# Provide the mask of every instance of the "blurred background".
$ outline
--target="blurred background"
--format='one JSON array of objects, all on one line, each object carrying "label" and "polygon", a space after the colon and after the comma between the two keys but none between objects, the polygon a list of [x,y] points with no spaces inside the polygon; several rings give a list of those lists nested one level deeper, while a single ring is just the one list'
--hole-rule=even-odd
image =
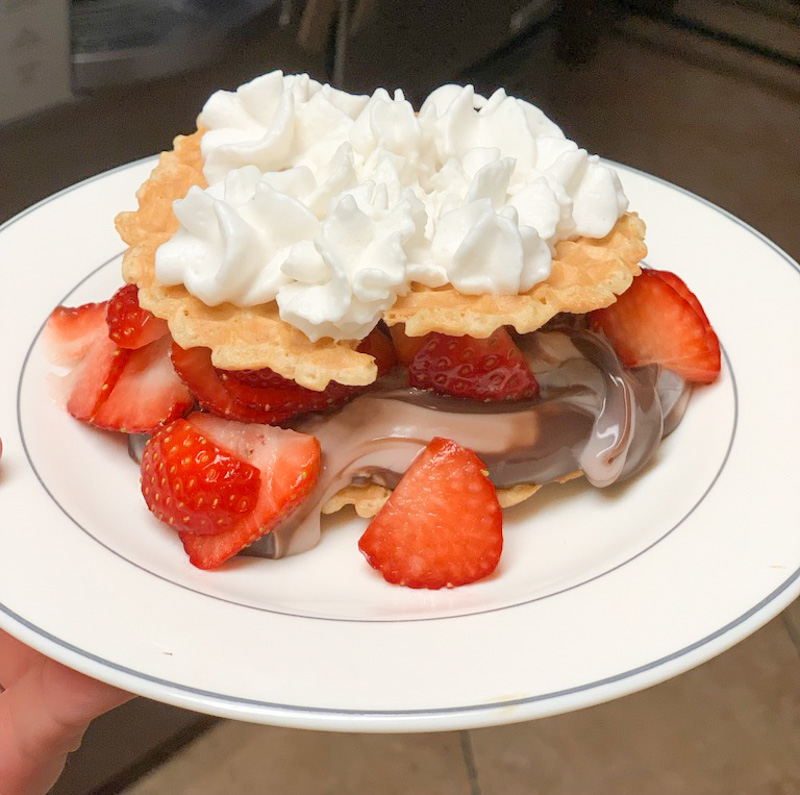
[{"label": "blurred background", "polygon": [[304,71],[347,90],[369,92],[378,86],[400,87],[416,102],[442,81],[472,82],[487,93],[499,85],[540,105],[583,147],[681,184],[745,219],[796,257],[800,256],[800,224],[796,224],[800,79],[800,2],[793,0],[406,0],[0,0],[0,221],[56,190],[116,165],[168,148],[175,134],[190,131],[206,97],[217,88],[233,88],[266,70]]},{"label": "blurred background", "polygon": [[[415,104],[442,82],[471,82],[485,94],[499,86],[542,107],[581,146],[686,187],[747,221],[796,258],[800,258],[800,4],[795,0],[405,0],[0,0],[0,222],[73,182],[170,147],[173,136],[194,130],[196,115],[212,90],[235,87],[266,70],[302,71],[351,92],[400,87]],[[800,659],[800,609],[793,609],[733,651],[676,681],[619,702],[525,727],[456,734],[453,738],[391,740],[395,745],[326,746],[324,753],[348,759],[351,783],[301,787],[299,778],[249,784],[193,772],[202,758],[217,768],[250,741],[256,750],[268,742],[318,755],[309,733],[287,732],[268,735],[140,699],[96,722],[54,793],[273,792],[610,793],[800,793]],[[383,761],[390,775],[352,779],[354,748]],[[627,755],[612,747],[595,756],[586,751],[611,731],[632,749]],[[436,759],[457,761],[429,769],[430,753],[443,743]],[[685,708],[681,718],[670,708],[677,698]],[[408,760],[404,772],[395,770],[401,755]]]}]

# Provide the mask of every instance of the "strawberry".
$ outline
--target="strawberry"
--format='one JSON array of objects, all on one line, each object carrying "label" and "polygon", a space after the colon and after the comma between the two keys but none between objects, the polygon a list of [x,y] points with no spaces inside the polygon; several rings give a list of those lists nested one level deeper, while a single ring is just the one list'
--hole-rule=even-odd
[{"label": "strawberry", "polygon": [[189,422],[183,419],[179,419],[156,430],[145,446],[142,457],[142,492],[149,509],[160,520],[174,526],[186,533],[215,534],[228,530],[240,519],[254,510],[260,486],[260,472],[256,467],[225,451],[211,441]]},{"label": "strawberry", "polygon": [[391,327],[390,330],[392,341],[397,352],[397,358],[403,365],[407,366],[413,361],[414,357],[421,346],[426,340],[427,336],[415,337],[411,337],[406,334],[404,324],[398,324]]},{"label": "strawberry", "polygon": [[467,336],[455,337],[433,332],[427,335],[408,366],[409,382],[411,386],[454,396],[485,401],[515,400],[535,397],[538,393],[538,383],[518,347],[504,328],[499,328],[487,339],[475,339]]},{"label": "strawberry", "polygon": [[324,410],[345,400],[355,389],[332,381],[323,391],[311,390],[281,376],[268,368],[260,370],[251,370],[241,374],[235,371],[217,370],[219,376],[229,394],[237,400],[248,405],[271,413],[272,417],[271,422],[281,422],[297,414]]},{"label": "strawberry", "polygon": [[175,373],[168,356],[171,339],[164,334],[153,342],[137,348],[121,347],[110,336],[106,319],[112,302],[92,303],[74,307],[58,306],[51,314],[45,326],[44,335],[54,359],[74,366],[67,380],[67,410],[75,418],[107,429],[138,433],[149,432],[161,422],[172,420],[192,406],[194,399]]},{"label": "strawberry", "polygon": [[488,478],[483,464],[473,452],[450,440],[434,438],[407,471],[385,505],[372,521],[359,541],[359,547],[371,566],[379,571],[388,582],[415,588],[437,589],[470,583],[490,575],[497,566],[503,547],[502,513],[493,484]]},{"label": "strawberry", "polygon": [[392,340],[379,328],[375,327],[368,336],[361,341],[357,347],[358,351],[372,356],[375,361],[379,377],[390,371],[398,363],[398,355]]},{"label": "strawberry", "polygon": [[109,336],[119,347],[135,349],[142,347],[168,334],[168,326],[166,321],[141,308],[138,299],[138,287],[133,284],[128,284],[118,290],[108,303],[106,318]]},{"label": "strawberry", "polygon": [[120,348],[103,333],[95,337],[86,350],[83,358],[68,377],[70,391],[66,408],[72,417],[85,422],[93,423],[97,413],[116,385],[129,361],[132,351]]},{"label": "strawberry", "polygon": [[630,367],[658,364],[676,373],[689,382],[710,383],[720,374],[721,356],[719,341],[696,297],[679,277],[672,273],[647,269],[635,278],[630,288],[609,307],[589,313],[590,327],[606,336],[624,364]]},{"label": "strawberry", "polygon": [[709,323],[707,316],[699,300],[689,289],[687,285],[675,274],[671,272],[659,270],[653,270],[652,272],[658,275],[659,278],[673,288],[682,298],[688,302],[704,322]]},{"label": "strawberry", "polygon": [[220,375],[211,362],[211,352],[209,348],[199,347],[184,349],[173,342],[171,350],[171,359],[177,374],[194,396],[201,407],[221,417],[244,422],[269,423],[274,421],[274,415],[264,410],[254,407],[235,398],[228,390]]},{"label": "strawberry", "polygon": [[[167,336],[134,350],[117,348],[117,358],[124,361],[115,383],[111,385],[89,421],[98,427],[130,433],[148,433],[161,423],[170,421],[184,413],[194,405],[194,398],[175,372],[169,356],[171,337]],[[90,382],[85,381],[77,386],[88,391]]]},{"label": "strawberry", "polygon": [[[323,408],[348,396],[351,392],[358,391],[361,387],[346,386],[332,381],[324,391],[318,392],[303,387],[267,368],[262,369],[234,371],[216,370],[229,390],[238,398],[253,405],[260,405],[263,401],[257,392],[253,393],[242,390],[231,379],[254,389],[269,388],[291,390],[292,396],[311,405],[318,404]],[[375,359],[379,377],[389,371],[396,363],[397,357],[393,344],[384,334],[376,329],[358,345],[358,350],[363,353],[367,353]]]},{"label": "strawberry", "polygon": [[44,330],[44,338],[48,346],[51,357],[60,364],[72,363],[80,360],[95,337],[104,335],[106,331],[105,320],[108,302],[89,303],[74,307],[57,306],[47,320]]},{"label": "strawberry", "polygon": [[[322,391],[307,389],[267,368],[260,370],[229,371],[214,369],[209,349],[202,348],[182,349],[174,344],[171,357],[180,376],[194,394],[202,407],[220,416],[239,421],[278,424],[300,414],[323,410],[343,402],[364,389],[332,382]],[[374,356],[380,375],[392,368],[396,360],[392,345],[382,332],[375,330],[359,346],[359,350]]]},{"label": "strawberry", "polygon": [[[142,462],[142,487],[146,502],[159,518],[173,519],[191,563],[200,569],[211,569],[223,563],[289,517],[310,493],[316,482],[321,458],[319,442],[312,436],[263,424],[245,424],[197,412],[159,432]],[[184,530],[183,513],[164,507],[168,498],[180,492],[186,502],[196,507],[201,495],[207,500],[212,492],[211,483],[216,477],[224,485],[217,497],[223,506],[223,530],[212,535],[201,533],[205,523],[196,519],[197,512],[193,510]],[[197,456],[182,452],[187,439],[190,451],[219,451],[218,464],[223,473],[210,477],[207,470],[200,476]],[[243,475],[249,470],[256,469],[258,482],[257,495],[253,505],[249,479]],[[235,515],[244,502],[249,510]],[[176,444],[173,432],[177,427],[180,444]]]},{"label": "strawberry", "polygon": [[[293,416],[313,411],[321,411],[341,403],[364,389],[332,382],[322,391],[316,391],[301,386],[289,379],[284,378],[268,368],[259,370],[233,371],[217,370],[219,375],[230,395],[239,401],[253,407],[274,412],[272,422],[281,422]],[[375,359],[379,377],[389,371],[396,362],[396,353],[390,340],[379,329],[374,329],[357,347],[360,352],[369,354]]]}]

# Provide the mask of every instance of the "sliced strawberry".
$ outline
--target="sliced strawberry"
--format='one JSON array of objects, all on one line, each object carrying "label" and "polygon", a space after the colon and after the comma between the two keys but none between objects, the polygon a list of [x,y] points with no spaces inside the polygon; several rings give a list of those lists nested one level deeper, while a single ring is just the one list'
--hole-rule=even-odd
[{"label": "sliced strawberry", "polygon": [[[319,470],[321,457],[319,442],[312,436],[268,425],[234,422],[203,413],[194,413],[187,418],[187,422],[225,453],[258,469],[260,474],[258,498],[253,509],[233,524],[229,529],[214,535],[200,535],[190,532],[180,532],[180,537],[191,563],[200,569],[211,569],[224,562],[276,527],[296,510],[313,489]],[[167,477],[176,477],[170,470]]]},{"label": "sliced strawberry", "polygon": [[363,339],[357,347],[358,351],[372,356],[375,361],[379,377],[390,371],[398,363],[398,355],[392,340],[379,328],[375,327],[367,337]]},{"label": "sliced strawberry", "polygon": [[[227,371],[214,368],[209,350],[204,348],[181,349],[174,344],[172,356],[176,369],[202,407],[220,416],[241,421],[278,424],[300,414],[323,410],[343,402],[364,389],[332,382],[322,391],[307,389],[267,368],[261,370]],[[391,368],[397,361],[391,343],[381,331],[374,330],[357,349],[374,356],[380,376]]]},{"label": "sliced strawberry", "polygon": [[263,413],[264,421],[274,424],[282,423],[294,416],[317,411],[321,411],[341,403],[351,395],[352,388],[332,382],[321,392],[308,389],[286,379],[281,386],[256,386],[241,380],[230,373],[221,372],[219,376],[227,392],[236,402]]},{"label": "sliced strawberry", "polygon": [[427,340],[427,336],[415,337],[411,337],[406,334],[404,324],[398,324],[390,327],[392,341],[397,352],[397,358],[402,364],[408,366],[413,360],[417,352],[423,343]]},{"label": "sliced strawberry", "polygon": [[120,348],[103,333],[94,337],[80,362],[69,376],[70,392],[67,402],[67,410],[75,418],[82,421],[93,423],[98,412],[117,384],[130,359],[131,351]]},{"label": "sliced strawberry", "polygon": [[150,431],[161,422],[173,419],[191,407],[194,399],[175,373],[168,356],[170,338],[166,337],[135,350],[118,346],[110,337],[106,321],[108,301],[71,308],[60,306],[53,311],[45,326],[45,337],[55,357],[74,366],[66,381],[68,391],[66,405],[68,412],[77,419],[104,428],[134,433]]},{"label": "sliced strawberry", "polygon": [[80,360],[86,353],[91,343],[97,336],[106,334],[105,319],[108,301],[100,303],[88,303],[75,307],[57,306],[47,320],[44,331],[44,339],[48,346],[51,358],[57,362],[66,364]]},{"label": "sliced strawberry", "polygon": [[233,379],[249,387],[256,388],[284,388],[291,385],[296,385],[291,380],[285,378],[269,368],[241,370],[234,371],[230,370],[225,370],[217,368],[218,375],[226,382],[226,387],[228,379]]},{"label": "sliced strawberry", "polygon": [[719,342],[697,298],[679,278],[671,273],[647,269],[633,280],[633,284],[609,307],[589,313],[590,327],[606,336],[625,365],[630,367],[658,364],[676,373],[690,382],[710,383],[720,374],[721,356]]},{"label": "sliced strawberry", "polygon": [[138,299],[138,287],[133,284],[128,284],[118,290],[108,303],[106,318],[109,336],[119,347],[135,349],[142,347],[168,334],[168,326],[166,321],[141,308]]},{"label": "sliced strawberry", "polygon": [[699,300],[696,296],[688,287],[682,279],[675,274],[671,272],[659,270],[652,270],[651,272],[658,276],[662,280],[672,287],[682,298],[688,302],[701,318],[704,322],[709,323],[708,318]]},{"label": "sliced strawberry", "polygon": [[260,483],[260,472],[256,467],[222,449],[201,433],[199,429],[184,419],[179,419],[158,429],[148,440],[142,455],[142,493],[151,512],[160,520],[169,524],[184,533],[215,534],[229,530],[242,518],[252,512],[257,502]]},{"label": "sliced strawberry", "polygon": [[358,544],[372,567],[378,570],[388,582],[415,588],[437,589],[462,585],[476,581],[492,573],[498,564],[503,546],[502,513],[493,484],[488,478],[483,464],[473,452],[449,440],[436,437],[414,461],[384,506],[370,524]]},{"label": "sliced strawberry", "polygon": [[[271,422],[280,422],[293,416],[314,411],[321,411],[343,402],[365,388],[348,386],[332,381],[323,391],[316,391],[301,386],[289,379],[284,378],[268,368],[258,370],[234,371],[217,371],[227,390],[236,400],[251,406],[274,413],[275,419]],[[371,355],[375,360],[379,377],[389,371],[398,361],[394,347],[388,337],[378,329],[374,329],[359,345],[357,351]]]},{"label": "sliced strawberry", "polygon": [[525,359],[507,331],[500,327],[487,339],[475,339],[468,336],[454,337],[435,332],[428,334],[414,356],[408,368],[410,385],[422,389],[432,389],[439,393],[477,400],[488,401],[516,400],[535,397],[538,393],[538,384]]},{"label": "sliced strawberry", "polygon": [[242,402],[231,395],[211,361],[211,352],[208,348],[200,347],[184,349],[173,342],[171,350],[171,358],[175,369],[181,379],[195,397],[201,407],[221,417],[244,422],[269,423],[274,421],[272,414]]},{"label": "sliced strawberry", "polygon": [[194,405],[194,398],[175,371],[169,356],[171,338],[167,336],[135,350],[118,348],[118,357],[128,356],[115,383],[90,420],[95,426],[129,433],[148,433],[162,423],[168,422],[183,414]]}]

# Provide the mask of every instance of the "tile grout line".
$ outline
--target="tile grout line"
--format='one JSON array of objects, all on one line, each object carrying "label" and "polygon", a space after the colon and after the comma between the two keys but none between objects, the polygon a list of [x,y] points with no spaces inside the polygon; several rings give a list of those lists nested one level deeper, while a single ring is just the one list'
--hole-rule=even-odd
[{"label": "tile grout line", "polygon": [[470,789],[470,795],[482,795],[481,789],[478,777],[477,769],[471,739],[470,731],[461,730],[459,733],[462,754],[467,770]]}]

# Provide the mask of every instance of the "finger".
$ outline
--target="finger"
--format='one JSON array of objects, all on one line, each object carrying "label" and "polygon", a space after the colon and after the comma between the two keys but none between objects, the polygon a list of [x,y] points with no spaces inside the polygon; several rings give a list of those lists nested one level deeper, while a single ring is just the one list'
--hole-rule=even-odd
[{"label": "finger", "polygon": [[5,688],[11,687],[17,679],[24,675],[31,666],[40,662],[42,657],[39,653],[25,645],[4,631],[0,630],[0,685]]},{"label": "finger", "polygon": [[5,795],[44,793],[53,785],[63,768],[67,754],[77,748],[88,725],[92,719],[129,699],[130,695],[110,686],[93,680],[43,657],[41,664],[32,667],[0,696],[0,791]]},{"label": "finger", "polygon": [[98,681],[47,658],[42,673],[42,691],[54,718],[63,725],[83,725],[111,709],[131,699],[132,694]]}]

